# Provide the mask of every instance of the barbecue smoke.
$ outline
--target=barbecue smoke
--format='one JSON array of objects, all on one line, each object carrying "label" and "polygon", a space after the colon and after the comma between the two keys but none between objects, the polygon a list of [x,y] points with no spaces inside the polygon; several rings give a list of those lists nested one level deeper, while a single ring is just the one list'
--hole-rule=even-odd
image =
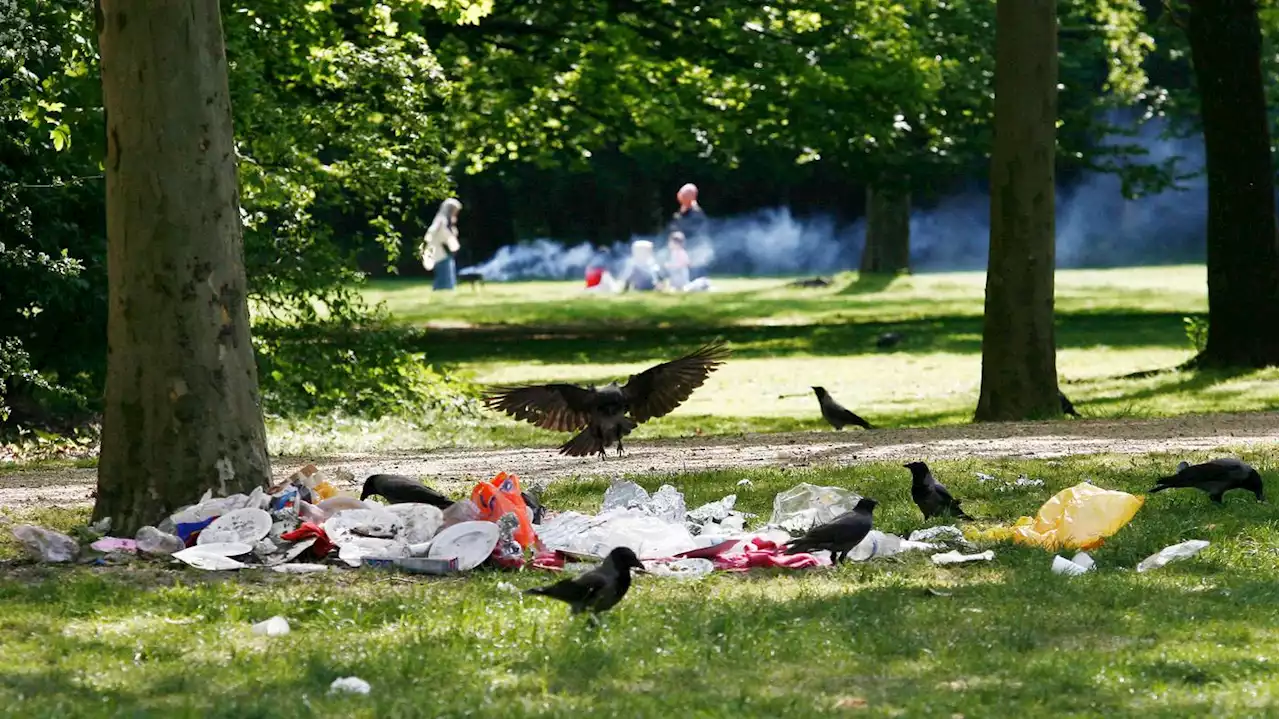
[{"label": "barbecue smoke", "polygon": [[[1132,200],[1122,198],[1120,178],[1109,174],[1091,174],[1057,190],[1057,267],[1063,268],[1154,265],[1203,261],[1207,194],[1202,175],[1181,181],[1178,188]],[[830,273],[858,268],[865,235],[864,220],[839,226],[828,216],[795,217],[787,207],[765,209],[731,217],[714,217],[714,187],[703,187],[703,195],[711,216],[707,224],[708,243],[691,238],[687,248],[693,265],[712,275],[769,276]],[[932,207],[914,207],[910,223],[911,260],[913,271],[983,270],[987,265],[989,198],[985,188],[950,196]],[[488,280],[580,279],[597,249],[587,242],[572,247],[543,238],[501,248],[489,261],[463,270],[481,272]],[[1139,137],[1124,140],[1140,145],[1149,153],[1144,162],[1155,164],[1176,157],[1180,174],[1199,173],[1203,166],[1202,138],[1162,138],[1156,122],[1141,126]],[[661,258],[665,235],[637,235],[610,247],[610,270],[619,275],[625,271],[631,240],[652,240]]]}]

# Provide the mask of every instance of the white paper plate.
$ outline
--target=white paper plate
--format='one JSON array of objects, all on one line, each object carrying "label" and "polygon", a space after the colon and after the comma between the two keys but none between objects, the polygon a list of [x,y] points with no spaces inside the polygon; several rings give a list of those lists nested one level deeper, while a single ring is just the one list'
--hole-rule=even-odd
[{"label": "white paper plate", "polygon": [[235,557],[250,553],[254,549],[251,545],[241,542],[209,542],[211,543],[199,544],[184,551],[228,557]]},{"label": "white paper plate", "polygon": [[273,520],[269,513],[255,507],[247,507],[227,512],[216,519],[203,530],[197,538],[197,545],[216,543],[236,542],[251,545],[267,536],[271,529]]},{"label": "white paper plate", "polygon": [[420,544],[428,541],[439,531],[443,523],[443,513],[441,509],[432,505],[417,503],[402,503],[386,506],[384,511],[397,516],[402,520],[404,528],[396,537],[411,544]]},{"label": "white paper plate", "polygon": [[484,521],[470,521],[457,524],[442,530],[432,541],[427,557],[435,559],[457,559],[459,571],[468,571],[480,565],[490,556],[499,539],[499,530],[496,523]]},{"label": "white paper plate", "polygon": [[404,521],[397,515],[382,509],[350,509],[330,517],[322,526],[331,541],[340,546],[354,538],[366,537],[388,539],[396,536],[404,527]]},{"label": "white paper plate", "polygon": [[222,555],[202,552],[199,547],[192,547],[175,553],[171,556],[193,567],[206,570],[227,570],[244,568],[248,565]]}]

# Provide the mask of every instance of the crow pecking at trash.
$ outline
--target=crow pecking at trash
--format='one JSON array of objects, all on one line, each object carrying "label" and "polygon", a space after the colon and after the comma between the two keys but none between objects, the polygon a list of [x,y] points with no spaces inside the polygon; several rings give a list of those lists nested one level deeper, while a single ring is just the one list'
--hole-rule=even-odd
[{"label": "crow pecking at trash", "polygon": [[497,410],[545,429],[579,433],[559,447],[560,454],[574,456],[606,455],[606,446],[616,443],[619,456],[623,451],[622,438],[647,420],[664,416],[680,405],[730,355],[730,351],[720,340],[681,358],[657,365],[630,377],[624,386],[614,382],[602,387],[583,387],[571,384],[555,384],[492,388],[483,400],[489,409]]},{"label": "crow pecking at trash", "polygon": [[1212,502],[1222,504],[1224,493],[1234,489],[1243,489],[1253,492],[1258,502],[1264,501],[1262,481],[1256,469],[1241,460],[1230,458],[1221,458],[1195,465],[1180,464],[1176,474],[1159,479],[1149,493],[1156,493],[1167,489],[1182,488],[1195,488],[1208,493]]},{"label": "crow pecking at trash", "polygon": [[572,615],[588,611],[595,613],[604,612],[619,603],[627,593],[631,582],[630,569],[644,570],[643,565],[632,550],[626,547],[616,547],[609,553],[600,566],[576,577],[563,580],[547,586],[525,590],[524,594],[545,596],[565,602],[570,605]]},{"label": "crow pecking at trash", "polygon": [[1060,389],[1057,394],[1058,396],[1062,413],[1078,418],[1080,416],[1071,402]]},{"label": "crow pecking at trash", "polygon": [[829,522],[810,529],[806,534],[787,543],[787,549],[782,553],[788,555],[804,552],[826,550],[831,553],[833,564],[837,565],[844,561],[850,551],[861,543],[873,527],[873,511],[877,504],[876,500],[862,496],[852,510],[841,515]]},{"label": "crow pecking at trash", "polygon": [[819,386],[811,387],[818,399],[822,416],[833,428],[840,430],[847,425],[856,425],[866,429],[872,429],[870,423],[844,407],[832,398],[825,388]]},{"label": "crow pecking at trash", "polygon": [[911,497],[921,511],[925,519],[942,516],[950,515],[959,519],[972,520],[973,518],[963,512],[958,501],[950,494],[946,487],[936,480],[926,463],[917,461],[902,465],[912,473]]},{"label": "crow pecking at trash", "polygon": [[452,505],[452,501],[439,492],[417,481],[405,476],[389,474],[374,474],[365,481],[360,499],[362,501],[375,494],[385,498],[391,503],[416,503],[429,504],[445,510]]}]

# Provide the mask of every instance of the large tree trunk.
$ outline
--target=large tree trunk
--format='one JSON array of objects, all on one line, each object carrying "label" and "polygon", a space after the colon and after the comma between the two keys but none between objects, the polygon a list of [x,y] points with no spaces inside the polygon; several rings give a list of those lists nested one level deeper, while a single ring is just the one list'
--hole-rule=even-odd
[{"label": "large tree trunk", "polygon": [[860,265],[860,274],[895,274],[909,272],[910,206],[910,193],[906,189],[887,186],[868,186],[866,193],[866,225],[865,242]]},{"label": "large tree trunk", "polygon": [[1015,420],[1059,416],[1054,333],[1055,206],[1054,173],[1057,91],[1057,28],[1055,0],[997,0],[994,138],[991,166],[990,242],[985,303],[981,390],[975,420],[982,421]]},{"label": "large tree trunk", "polygon": [[268,481],[270,475],[250,332],[226,61],[217,0],[101,0],[98,12],[102,74],[108,138],[106,165],[109,303],[108,328],[109,357],[95,518],[113,517],[113,533],[129,535],[211,489],[217,494],[247,491]]},{"label": "large tree trunk", "polygon": [[1280,282],[1277,275],[1280,255],[1275,206],[1275,193],[1261,62],[1261,33],[1255,0],[1192,0],[1186,26],[1200,99],[1208,186],[1207,250],[1209,308],[1209,331],[1206,347],[1193,363],[1202,367],[1260,367],[1277,365],[1280,353]]}]

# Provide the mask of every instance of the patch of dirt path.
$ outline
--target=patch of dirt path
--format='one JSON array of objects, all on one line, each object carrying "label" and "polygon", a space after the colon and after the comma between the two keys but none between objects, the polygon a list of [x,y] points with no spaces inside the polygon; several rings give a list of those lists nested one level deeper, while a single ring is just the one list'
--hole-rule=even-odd
[{"label": "patch of dirt path", "polygon": [[[962,425],[917,429],[769,434],[629,442],[626,455],[603,460],[561,457],[553,447],[454,450],[273,458],[273,471],[279,480],[311,461],[322,467],[343,466],[360,481],[376,471],[417,476],[443,491],[460,490],[472,482],[505,469],[535,480],[600,477],[607,478],[645,472],[684,472],[730,468],[846,464],[859,461],[996,457],[1047,458],[1096,453],[1136,454],[1153,452],[1210,450],[1229,446],[1278,445],[1280,417],[1275,411],[1133,420],[1090,420]],[[89,504],[96,479],[96,469],[62,469],[4,473],[0,469],[0,508]]]}]

